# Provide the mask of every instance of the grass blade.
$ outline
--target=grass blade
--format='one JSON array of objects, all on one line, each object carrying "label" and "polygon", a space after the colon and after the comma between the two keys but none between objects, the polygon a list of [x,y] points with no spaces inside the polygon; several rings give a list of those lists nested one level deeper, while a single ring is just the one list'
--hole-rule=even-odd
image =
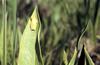
[{"label": "grass blade", "polygon": [[84,50],[86,58],[88,61],[89,65],[95,65],[92,60],[87,51],[85,47],[84,46]]},{"label": "grass blade", "polygon": [[3,62],[3,58],[2,60],[3,54],[3,25],[0,31],[0,57],[1,65],[4,65],[2,64]]},{"label": "grass blade", "polygon": [[74,54],[68,65],[74,65],[77,57],[77,53],[78,53],[77,49],[75,48]]},{"label": "grass blade", "polygon": [[6,36],[7,32],[6,34],[7,30],[7,17],[6,4],[6,0],[2,0],[3,15],[2,14],[3,18],[3,21],[2,19],[3,25],[3,65],[7,65],[7,37]]}]

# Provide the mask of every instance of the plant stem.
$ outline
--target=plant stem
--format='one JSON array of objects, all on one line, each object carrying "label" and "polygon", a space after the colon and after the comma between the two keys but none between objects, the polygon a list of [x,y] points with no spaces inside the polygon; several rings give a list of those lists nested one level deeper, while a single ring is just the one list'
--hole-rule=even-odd
[{"label": "plant stem", "polygon": [[16,10],[17,6],[16,1],[18,0],[13,0],[13,6],[12,4],[13,10],[13,20],[12,18],[13,26],[13,65],[17,65],[15,63],[15,55],[16,49],[17,37],[17,33],[16,35],[17,31],[17,27],[16,14]]},{"label": "plant stem", "polygon": [[3,12],[3,21],[2,19],[3,25],[3,65],[7,65],[7,38],[6,36],[7,32],[6,34],[7,30],[7,18],[6,5],[6,0],[2,0],[2,4]]},{"label": "plant stem", "polygon": [[97,46],[96,45],[96,37],[95,26],[92,25],[92,33],[93,45]]}]

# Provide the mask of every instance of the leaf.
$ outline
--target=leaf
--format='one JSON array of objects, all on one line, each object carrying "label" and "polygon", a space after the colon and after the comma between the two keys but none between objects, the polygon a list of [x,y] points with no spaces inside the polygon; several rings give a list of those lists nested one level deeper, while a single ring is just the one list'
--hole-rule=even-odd
[{"label": "leaf", "polygon": [[77,53],[78,53],[77,49],[75,47],[74,54],[68,65],[74,65],[77,57]]},{"label": "leaf", "polygon": [[68,53],[68,49],[67,52],[64,50],[63,51],[63,61],[65,65],[68,65],[68,61],[67,59]]},{"label": "leaf", "polygon": [[37,13],[37,7],[36,7],[32,15],[29,19],[26,27],[23,33],[20,43],[20,47],[19,50],[20,48],[19,52],[18,63],[18,65],[38,65],[38,61],[36,53],[35,45],[37,36],[38,35],[39,25],[39,21]]},{"label": "leaf", "polygon": [[[3,59],[2,61],[3,55],[3,28],[1,28],[0,33],[0,59],[2,65]],[[3,27],[2,25],[1,27]]]},{"label": "leaf", "polygon": [[95,65],[92,60],[87,51],[85,47],[84,46],[84,50],[86,58],[88,61],[89,65]]}]

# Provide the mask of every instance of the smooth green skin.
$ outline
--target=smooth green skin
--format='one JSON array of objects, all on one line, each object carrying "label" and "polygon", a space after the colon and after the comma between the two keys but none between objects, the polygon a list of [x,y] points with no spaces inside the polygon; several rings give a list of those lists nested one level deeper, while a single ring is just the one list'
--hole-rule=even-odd
[{"label": "smooth green skin", "polygon": [[[37,60],[37,58],[35,46],[36,40],[38,33],[37,34],[38,30],[38,29],[36,29],[32,30],[30,26],[31,20],[30,22],[30,18],[28,22],[28,23],[23,33],[20,44],[19,52],[19,56],[17,61],[18,63],[18,65],[38,65]],[[37,16],[36,9],[35,9],[32,15],[33,16]],[[35,17],[35,18],[39,19],[36,17]],[[33,17],[32,19],[34,19]],[[38,28],[38,26],[36,27]],[[32,22],[33,22],[33,21],[32,20]]]}]

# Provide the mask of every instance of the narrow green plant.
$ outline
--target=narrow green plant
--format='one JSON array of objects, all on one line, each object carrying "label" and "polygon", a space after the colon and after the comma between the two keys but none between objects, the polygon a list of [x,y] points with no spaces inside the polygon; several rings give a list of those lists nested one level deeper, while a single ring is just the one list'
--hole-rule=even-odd
[{"label": "narrow green plant", "polygon": [[[88,60],[88,61],[86,61],[86,64],[89,63],[89,65],[94,65],[94,63],[93,63],[92,59],[90,58],[89,54],[86,49],[86,51],[85,44],[84,43],[81,44],[80,42],[84,34],[85,34],[86,31],[87,31],[87,29],[90,23],[90,21],[86,24],[86,26],[83,28],[82,32],[80,33],[80,36],[78,37],[77,44],[76,44],[76,51],[77,51],[77,53],[75,51],[73,56],[70,62],[69,62],[69,65],[80,65],[80,62],[81,64],[85,65],[85,60]],[[84,62],[82,60],[84,60]],[[86,59],[85,59],[86,56]],[[78,51],[80,51],[78,52]],[[76,60],[77,60],[77,61]],[[81,61],[82,61],[82,62]]]},{"label": "narrow green plant", "polygon": [[2,0],[3,15],[2,14],[3,18],[2,20],[3,24],[3,65],[7,65],[7,36],[6,38],[7,31],[7,17],[6,4],[6,0]]},{"label": "narrow green plant", "polygon": [[[14,28],[12,30],[8,30],[8,31],[13,32],[12,37],[12,39],[10,43],[7,44],[11,44],[12,48],[11,46],[12,50],[12,53],[11,51],[12,57],[12,61],[13,63],[11,64],[16,65],[15,63],[16,59],[15,61],[15,55],[17,43],[18,39],[17,41],[17,22],[16,17],[17,19],[16,15],[17,7],[17,0],[7,0],[7,4],[8,2],[7,6],[7,10],[9,14],[7,15],[9,16],[8,19],[9,24],[7,25],[11,28],[12,27]],[[13,2],[12,3],[12,1],[13,1]],[[12,26],[12,24],[13,24],[13,25]],[[9,52],[8,51],[8,53],[9,53]]]},{"label": "narrow green plant", "polygon": [[88,61],[89,65],[95,65],[92,60],[87,51],[85,47],[84,48],[86,58]]},{"label": "narrow green plant", "polygon": [[75,48],[73,56],[70,61],[68,65],[74,65],[77,57],[78,52],[76,48]]},{"label": "narrow green plant", "polygon": [[2,26],[0,33],[0,60],[2,65],[3,65],[3,28]]}]

